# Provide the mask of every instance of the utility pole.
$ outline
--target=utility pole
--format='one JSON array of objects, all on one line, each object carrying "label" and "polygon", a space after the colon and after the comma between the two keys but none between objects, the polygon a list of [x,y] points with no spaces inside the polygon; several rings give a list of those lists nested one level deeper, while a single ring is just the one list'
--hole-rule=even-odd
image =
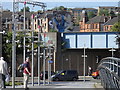
[{"label": "utility pole", "polygon": [[84,46],[84,83],[85,81],[85,66],[86,68],[85,60],[86,62],[85,57],[85,43]]},{"label": "utility pole", "polygon": [[32,86],[34,86],[34,15],[33,13],[32,22]]},{"label": "utility pole", "polygon": [[25,0],[24,5],[24,31],[23,44],[23,55],[24,53],[23,58],[23,62],[25,62],[25,58],[26,54],[25,56],[26,50],[25,51],[26,48],[26,44],[25,43],[26,39],[25,41],[26,37],[25,39],[26,31],[25,33],[26,29],[26,25],[25,21],[26,23],[25,17],[26,19],[26,0]]},{"label": "utility pole", "polygon": [[39,26],[37,27],[39,28],[38,35],[38,85],[40,85],[40,33],[41,29],[40,31],[41,27]]},{"label": "utility pole", "polygon": [[84,55],[81,56],[84,58],[84,61],[83,71],[84,81],[83,79],[84,83],[86,79],[85,75],[86,69],[86,59],[85,58],[88,56],[85,54],[86,53],[85,48],[85,43],[84,45]]},{"label": "utility pole", "polygon": [[[2,31],[2,4],[0,2],[0,31]],[[1,50],[0,57],[2,56],[2,34],[0,34],[0,45],[1,43],[0,47],[1,45],[0,50]]]},{"label": "utility pole", "polygon": [[113,52],[111,54],[113,58],[114,56],[114,52],[117,51],[113,48],[109,50],[109,51]]},{"label": "utility pole", "polygon": [[13,32],[12,37],[12,88],[15,88],[15,81],[16,67],[15,69],[16,65],[16,44],[15,39],[16,41],[16,36],[17,22],[17,13],[16,15],[17,9],[15,8],[14,7],[17,7],[14,5],[17,5],[17,1],[16,3],[15,0],[13,2],[13,15],[12,21],[14,26],[12,32]]},{"label": "utility pole", "polygon": [[46,67],[45,62],[46,58],[45,51],[45,47],[44,45],[43,52],[43,85],[45,85],[45,65]]}]

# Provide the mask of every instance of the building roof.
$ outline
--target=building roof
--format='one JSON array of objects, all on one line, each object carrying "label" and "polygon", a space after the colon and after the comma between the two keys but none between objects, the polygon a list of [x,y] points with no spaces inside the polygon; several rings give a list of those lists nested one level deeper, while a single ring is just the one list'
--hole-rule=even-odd
[{"label": "building roof", "polygon": [[87,22],[86,23],[86,24],[97,23],[103,23],[109,19],[109,17],[105,16],[96,16],[92,18]]},{"label": "building roof", "polygon": [[73,32],[80,32],[80,26],[74,26],[73,28]]},{"label": "building roof", "polygon": [[106,8],[107,9],[112,8],[116,8],[117,10],[117,7],[113,6],[99,6],[99,8]]},{"label": "building roof", "polygon": [[88,21],[88,17],[87,12],[86,10],[82,10],[80,21],[83,21],[83,18],[86,18],[86,21]]},{"label": "building roof", "polygon": [[[9,19],[12,19],[12,12],[10,11],[3,11],[2,14],[2,19],[7,19],[5,18]],[[30,12],[26,12],[26,17],[30,19],[32,14],[34,13]],[[20,15],[18,16],[20,16],[25,14],[22,12],[17,13]]]},{"label": "building roof", "polygon": [[12,19],[12,12],[8,11],[3,11],[2,14],[2,19],[7,19],[5,18],[9,19]]},{"label": "building roof", "polygon": [[117,21],[118,23],[118,17],[115,17],[107,21],[104,25],[114,25]]},{"label": "building roof", "polygon": [[75,9],[71,9],[74,10],[98,10],[94,8],[73,8]]}]

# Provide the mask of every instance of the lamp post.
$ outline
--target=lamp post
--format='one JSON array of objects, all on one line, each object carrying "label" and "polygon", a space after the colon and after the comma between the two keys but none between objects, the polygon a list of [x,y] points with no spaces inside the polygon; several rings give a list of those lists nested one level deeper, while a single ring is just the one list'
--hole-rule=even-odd
[{"label": "lamp post", "polygon": [[85,83],[85,79],[87,78],[85,78],[86,66],[86,59],[85,59],[87,56],[86,54],[85,56],[86,51],[85,50],[85,43],[84,45],[84,55],[81,56],[84,58],[84,63],[83,69],[84,81]]},{"label": "lamp post", "polygon": [[[26,33],[25,35],[26,32],[24,32],[23,43],[23,62],[25,62],[25,52],[26,54],[25,47],[25,40],[26,42],[25,37]],[[26,0],[25,0],[24,5],[24,31],[26,31],[26,25],[25,21],[26,13],[25,8],[26,10]]]},{"label": "lamp post", "polygon": [[40,85],[40,31],[41,27],[39,26],[37,27],[39,28],[38,35],[38,85]]},{"label": "lamp post", "polygon": [[32,16],[32,86],[34,86],[34,13]]},{"label": "lamp post", "polygon": [[[15,12],[15,8],[13,8],[13,20],[12,18],[14,26],[12,32],[13,32],[12,37],[12,88],[15,88],[15,71],[16,69],[15,70],[16,57],[16,42],[15,44],[16,35],[15,37],[16,31],[15,32],[16,28],[16,21]],[[15,7],[15,0],[13,2],[13,7]]]},{"label": "lamp post", "polygon": [[5,34],[5,31],[1,32],[0,33],[1,34]]},{"label": "lamp post", "polygon": [[113,47],[112,49],[108,50],[112,52],[112,57],[114,57],[114,52],[116,51]]}]

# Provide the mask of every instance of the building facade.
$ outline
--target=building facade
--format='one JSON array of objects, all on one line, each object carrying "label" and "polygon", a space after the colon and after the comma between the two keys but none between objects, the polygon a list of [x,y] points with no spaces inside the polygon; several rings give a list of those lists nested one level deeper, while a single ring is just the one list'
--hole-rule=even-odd
[{"label": "building facade", "polygon": [[84,56],[84,47],[85,49],[85,55],[88,55],[84,58],[86,59],[85,61],[86,67],[85,65],[86,71],[86,75],[88,75],[88,66],[92,67],[93,70],[96,70],[98,64],[102,58],[108,57],[112,57],[112,52],[110,51],[113,47],[116,51],[114,53],[114,57],[120,57],[118,50],[118,45],[116,45],[116,37],[118,32],[85,32],[81,33],[63,33],[63,35],[61,35],[62,41],[62,42],[66,43],[64,44],[64,48],[61,47],[60,51],[61,51],[59,56],[58,58],[57,56],[58,60],[56,58],[56,70],[64,70],[68,69],[73,70],[77,70],[79,74],[79,75],[83,75],[84,59],[83,54]]},{"label": "building facade", "polygon": [[119,12],[119,5],[118,7],[110,6],[112,7],[108,6],[109,7],[105,6],[101,6],[99,7],[98,8],[98,16],[100,12],[100,11],[107,10],[110,12],[111,11],[112,11],[116,14],[120,13]]},{"label": "building facade", "polygon": [[104,23],[106,23],[109,19],[109,17],[107,16],[102,15],[104,16],[96,16],[92,18],[89,20],[88,21],[88,16],[86,11],[83,11],[82,14],[81,19],[79,25],[80,23],[80,32],[99,32],[104,31],[103,28]]},{"label": "building facade", "polygon": [[85,10],[88,12],[93,12],[96,16],[98,11],[99,10],[92,8],[73,8],[75,9],[71,9],[71,11],[70,11],[73,17],[74,22],[79,23],[79,19],[80,21],[82,11]]},{"label": "building facade", "polygon": [[[13,28],[12,19],[12,12],[10,11],[3,11],[2,14],[2,23],[3,27],[2,27],[5,31],[10,32],[11,32]],[[18,30],[23,30],[24,29],[24,16],[23,12],[19,12],[18,15],[17,19],[18,18],[17,26]],[[26,12],[25,21],[26,21],[25,24],[26,28],[25,26],[26,29],[30,29],[31,27],[31,19],[32,13],[30,12]]]},{"label": "building facade", "polygon": [[110,31],[113,25],[118,22],[118,17],[114,17],[110,19],[104,24],[103,29],[103,31],[108,32],[106,31]]}]

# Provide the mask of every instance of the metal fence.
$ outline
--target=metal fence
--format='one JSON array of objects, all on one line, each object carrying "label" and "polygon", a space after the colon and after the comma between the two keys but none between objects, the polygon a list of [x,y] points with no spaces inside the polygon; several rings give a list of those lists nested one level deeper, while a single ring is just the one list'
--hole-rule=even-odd
[{"label": "metal fence", "polygon": [[111,57],[107,57],[107,58],[102,59],[99,64],[97,69],[99,70],[99,73],[101,81],[102,86],[107,90],[107,89],[111,90],[115,89],[116,90],[120,90],[120,59]]}]

